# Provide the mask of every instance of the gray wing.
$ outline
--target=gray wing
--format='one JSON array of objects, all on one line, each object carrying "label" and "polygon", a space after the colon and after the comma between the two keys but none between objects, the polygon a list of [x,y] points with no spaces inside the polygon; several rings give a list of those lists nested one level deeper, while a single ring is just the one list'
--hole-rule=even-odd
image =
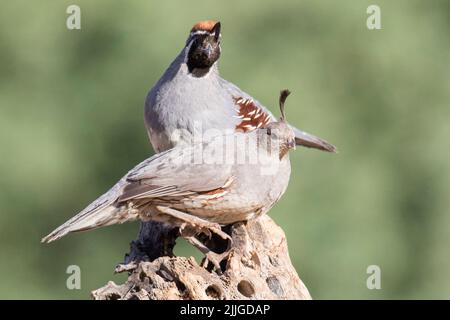
[{"label": "gray wing", "polygon": [[[295,127],[291,126],[295,133],[296,137],[296,144],[310,148],[313,148],[325,151],[332,152],[336,152],[337,150],[335,146],[329,143],[325,140],[314,135],[303,131]],[[251,99],[254,104],[265,113],[266,113],[272,122],[277,120],[273,114],[264,106],[258,101],[254,99],[248,94],[235,85],[221,78],[222,87],[229,91],[231,97],[241,97],[245,99]],[[236,123],[240,122],[236,118]]]},{"label": "gray wing", "polygon": [[[225,186],[232,177],[232,165],[225,164],[219,158],[221,152],[213,152],[224,146],[218,141],[214,140],[208,143],[203,143],[190,146],[179,146],[157,155],[143,162],[129,172],[126,178],[127,184],[123,190],[122,194],[119,198],[119,202],[135,199],[180,196],[215,190]],[[208,163],[204,162],[201,157],[208,157]]]},{"label": "gray wing", "polygon": [[[277,119],[269,110],[258,101],[256,100],[251,96],[247,93],[243,91],[238,87],[232,83],[222,78],[220,78],[221,85],[225,90],[229,92],[230,96],[230,99],[233,100],[233,98],[240,98],[249,99],[253,101],[255,105],[256,105],[265,113],[270,117],[272,121],[276,121]],[[230,101],[234,105],[234,101]],[[237,118],[235,122],[238,122]]]}]

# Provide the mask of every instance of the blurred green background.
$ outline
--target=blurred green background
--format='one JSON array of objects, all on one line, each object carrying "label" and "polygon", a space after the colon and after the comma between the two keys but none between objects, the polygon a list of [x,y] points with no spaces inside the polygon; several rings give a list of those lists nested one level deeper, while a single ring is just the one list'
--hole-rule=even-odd
[{"label": "blurred green background", "polygon": [[[138,223],[109,227],[87,233],[72,235],[50,245],[40,245],[40,238],[72,216],[105,191],[134,165],[152,154],[143,125],[143,105],[146,94],[180,50],[194,21],[212,18],[222,21],[223,32],[221,74],[276,112],[279,89],[287,87],[294,92],[289,101],[289,121],[338,145],[340,154],[332,155],[302,148],[291,155],[293,170],[290,186],[282,200],[270,213],[287,234],[291,257],[302,279],[315,299],[450,298],[450,198],[449,194],[450,168],[450,40],[450,1],[323,1],[143,1],[19,1],[2,2],[0,9],[0,251],[0,298],[82,299],[109,280],[121,283],[126,276],[113,276],[112,272],[138,231]],[[66,9],[71,3],[81,6],[81,31],[66,29]],[[381,6],[382,30],[368,30],[366,9],[371,3]],[[82,290],[68,290],[66,268],[72,264],[81,266]],[[366,268],[370,265],[379,265],[382,273],[381,290],[368,290]],[[189,255],[198,253],[181,242],[176,253]]]}]

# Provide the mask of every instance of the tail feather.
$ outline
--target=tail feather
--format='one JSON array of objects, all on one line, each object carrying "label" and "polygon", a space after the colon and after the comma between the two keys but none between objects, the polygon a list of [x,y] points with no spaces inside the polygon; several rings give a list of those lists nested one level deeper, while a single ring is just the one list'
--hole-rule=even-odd
[{"label": "tail feather", "polygon": [[295,133],[296,144],[310,148],[313,148],[329,152],[336,153],[337,153],[337,150],[335,146],[322,139],[318,137],[308,133],[300,130],[296,128],[293,128],[293,129]]},{"label": "tail feather", "polygon": [[69,233],[88,230],[94,229],[103,226],[112,225],[110,224],[118,223],[117,214],[120,209],[114,206],[108,206],[108,207],[86,213],[81,212],[81,213],[75,216],[53,231],[48,235],[46,237],[42,238],[41,242],[48,243],[59,239]]},{"label": "tail feather", "polygon": [[77,215],[73,217],[46,236],[40,242],[48,243],[59,239],[69,233],[94,229],[104,226],[121,223],[134,220],[138,218],[137,214],[132,214],[127,208],[122,205],[117,205],[116,201],[122,186],[122,179],[109,191],[100,197]]}]

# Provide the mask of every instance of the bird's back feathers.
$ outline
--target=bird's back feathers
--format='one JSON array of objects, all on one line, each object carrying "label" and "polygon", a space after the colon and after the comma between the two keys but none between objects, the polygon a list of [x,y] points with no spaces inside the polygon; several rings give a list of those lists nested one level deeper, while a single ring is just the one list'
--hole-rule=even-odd
[{"label": "bird's back feathers", "polygon": [[197,164],[192,164],[193,155],[199,150],[207,152],[208,148],[220,148],[222,142],[218,140],[210,143],[200,143],[190,146],[179,147],[157,154],[142,162],[129,172],[111,189],[92,203],[85,209],[43,238],[42,242],[48,243],[61,238],[69,233],[93,229],[104,226],[135,220],[139,217],[137,212],[129,209],[127,201],[146,199],[150,202],[152,198],[177,197],[215,190],[220,188],[227,184],[232,174],[230,164],[209,164],[204,162]]}]

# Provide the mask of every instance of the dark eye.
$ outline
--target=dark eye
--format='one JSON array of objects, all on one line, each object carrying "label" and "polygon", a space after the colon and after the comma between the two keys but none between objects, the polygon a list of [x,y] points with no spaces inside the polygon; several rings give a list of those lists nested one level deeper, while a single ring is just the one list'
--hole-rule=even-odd
[{"label": "dark eye", "polygon": [[271,135],[271,129],[269,128],[267,128],[267,135]]}]

